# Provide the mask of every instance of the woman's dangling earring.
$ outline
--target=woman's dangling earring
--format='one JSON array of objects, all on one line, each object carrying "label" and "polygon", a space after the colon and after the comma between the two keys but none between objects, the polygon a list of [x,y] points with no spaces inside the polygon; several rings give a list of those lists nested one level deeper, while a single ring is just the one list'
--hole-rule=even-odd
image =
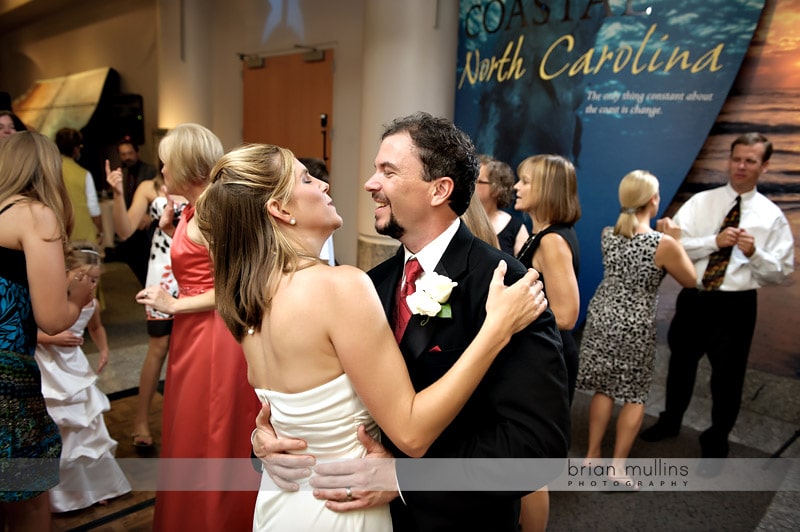
[{"label": "woman's dangling earring", "polygon": [[289,223],[293,226],[297,224],[296,219],[292,218],[291,218]]}]

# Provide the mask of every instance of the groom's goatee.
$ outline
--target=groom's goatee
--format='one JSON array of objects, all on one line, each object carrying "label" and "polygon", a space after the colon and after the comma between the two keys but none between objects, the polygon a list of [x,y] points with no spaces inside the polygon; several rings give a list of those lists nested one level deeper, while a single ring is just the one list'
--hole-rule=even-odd
[{"label": "groom's goatee", "polygon": [[405,228],[398,224],[395,218],[392,216],[389,221],[386,225],[381,227],[376,224],[375,228],[378,233],[379,234],[391,237],[399,240],[405,233]]}]

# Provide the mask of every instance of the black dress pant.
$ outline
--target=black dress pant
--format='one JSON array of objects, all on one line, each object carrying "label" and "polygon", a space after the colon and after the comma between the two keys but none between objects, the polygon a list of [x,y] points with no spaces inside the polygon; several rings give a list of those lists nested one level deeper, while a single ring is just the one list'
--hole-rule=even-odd
[{"label": "black dress pant", "polygon": [[676,311],[668,332],[668,343],[671,350],[666,392],[666,408],[661,419],[670,426],[680,427],[682,419],[692,397],[699,360],[704,354],[708,356],[711,368],[712,426],[705,434],[706,440],[724,443],[735,424],[739,412],[748,357],[756,322],[757,306],[757,291],[753,290],[735,292],[703,291],[693,288],[682,290],[677,298]]}]

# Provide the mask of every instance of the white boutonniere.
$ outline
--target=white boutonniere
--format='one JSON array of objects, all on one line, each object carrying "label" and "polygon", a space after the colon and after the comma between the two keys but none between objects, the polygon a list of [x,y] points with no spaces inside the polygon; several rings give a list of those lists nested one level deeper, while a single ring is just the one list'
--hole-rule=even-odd
[{"label": "white boutonniere", "polygon": [[406,301],[412,314],[426,316],[421,325],[425,325],[430,317],[452,318],[451,306],[447,303],[454,287],[458,284],[445,276],[432,272],[423,274],[415,283],[416,291],[407,297]]}]

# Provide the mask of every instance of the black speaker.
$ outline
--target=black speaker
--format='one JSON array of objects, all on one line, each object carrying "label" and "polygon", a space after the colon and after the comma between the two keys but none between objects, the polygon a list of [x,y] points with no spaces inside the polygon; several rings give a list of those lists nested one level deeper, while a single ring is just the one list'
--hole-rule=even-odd
[{"label": "black speaker", "polygon": [[143,100],[141,95],[135,94],[120,94],[114,100],[109,109],[109,128],[112,135],[112,140],[116,142],[126,137],[130,137],[131,141],[138,145],[144,145],[145,139]]}]

